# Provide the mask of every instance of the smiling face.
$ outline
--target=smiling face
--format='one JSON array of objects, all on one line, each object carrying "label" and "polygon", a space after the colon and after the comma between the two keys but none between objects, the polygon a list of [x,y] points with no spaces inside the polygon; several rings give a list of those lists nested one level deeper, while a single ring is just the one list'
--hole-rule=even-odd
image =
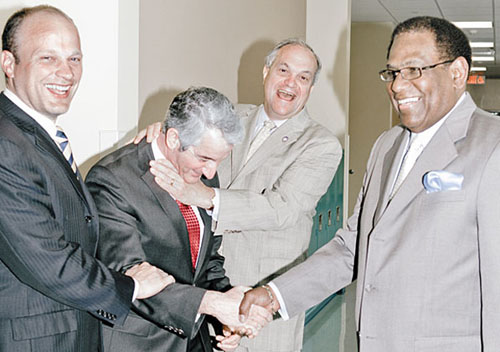
[{"label": "smiling face", "polygon": [[2,68],[7,77],[7,88],[17,95],[25,104],[37,111],[55,120],[57,116],[66,112],[78,87],[82,72],[80,41],[77,29],[69,20],[60,15],[42,11],[29,16],[22,23],[16,35],[18,63],[10,51],[3,51],[1,58]]},{"label": "smiling face", "polygon": [[282,47],[279,51],[271,67],[264,67],[263,75],[264,77],[264,108],[269,118],[273,120],[282,120],[290,118],[294,116],[302,110],[307,101],[313,86],[314,75],[317,69],[315,56],[308,49],[301,46],[292,44]]},{"label": "smiling face", "polygon": [[[399,115],[402,124],[413,132],[421,132],[432,126],[450,111],[458,100],[465,89],[467,65],[463,57],[459,57],[452,63],[438,66],[432,69],[424,70],[421,77],[413,80],[404,80],[399,73],[393,82],[386,82],[386,88],[392,103]],[[388,58],[387,68],[395,70],[410,66],[419,67],[431,65],[449,59],[441,54],[436,47],[433,32],[423,31],[402,32],[395,39]]]},{"label": "smiling face", "polygon": [[217,168],[221,161],[227,157],[233,146],[226,142],[221,131],[217,129],[209,129],[203,135],[197,146],[190,146],[186,149],[182,151],[180,147],[180,143],[177,130],[173,128],[169,128],[166,134],[166,146],[167,150],[166,155],[167,159],[172,163],[185,182],[189,184],[193,184],[199,181],[203,174],[208,179],[212,179],[216,172]]}]

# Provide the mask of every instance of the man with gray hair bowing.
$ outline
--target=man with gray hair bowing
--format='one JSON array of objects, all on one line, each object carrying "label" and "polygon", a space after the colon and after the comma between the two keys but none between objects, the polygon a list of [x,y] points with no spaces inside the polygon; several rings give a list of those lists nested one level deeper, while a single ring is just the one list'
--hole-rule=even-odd
[{"label": "man with gray hair bowing", "polygon": [[[160,175],[161,163],[152,169],[162,187],[187,203],[209,209],[214,207],[215,231],[224,235],[222,253],[226,258],[227,275],[234,284],[259,285],[300,262],[304,259],[309,245],[312,227],[312,220],[317,202],[327,189],[334,175],[342,155],[340,143],[328,130],[311,119],[305,107],[321,68],[320,60],[309,45],[299,39],[287,39],[276,45],[266,58],[263,70],[264,103],[258,106],[248,105],[238,106],[238,112],[247,132],[242,144],[235,147],[219,169],[221,187],[208,187],[200,183],[185,186],[174,168],[166,166],[164,175]],[[300,315],[288,321],[276,320],[255,339],[242,341],[239,351],[265,352],[270,351],[300,351],[302,347],[304,316]],[[175,179],[174,185],[169,184]]]},{"label": "man with gray hair bowing", "polygon": [[[105,351],[133,352],[142,350],[163,352],[212,351],[206,315],[214,316],[230,328],[239,328],[238,309],[245,288],[237,287],[232,289],[223,267],[224,258],[217,253],[222,241],[222,236],[215,236],[211,230],[211,217],[204,209],[184,204],[156,184],[149,170],[151,160],[167,159],[176,169],[182,181],[188,184],[202,182],[210,187],[218,187],[216,171],[219,164],[230,152],[234,144],[239,143],[243,135],[243,129],[231,103],[225,96],[211,88],[200,87],[189,89],[177,95],[169,107],[162,134],[151,144],[143,142],[138,145],[128,145],[106,156],[91,169],[86,180],[99,211],[101,236],[98,249],[98,257],[111,267],[119,271],[136,261],[147,261],[168,272],[177,280],[155,298],[138,303],[122,328],[104,328],[104,339]],[[255,307],[255,312],[246,323],[252,334],[256,336],[258,328],[271,319],[271,315],[262,307]],[[235,334],[218,345],[227,351],[236,348],[240,336]]]}]

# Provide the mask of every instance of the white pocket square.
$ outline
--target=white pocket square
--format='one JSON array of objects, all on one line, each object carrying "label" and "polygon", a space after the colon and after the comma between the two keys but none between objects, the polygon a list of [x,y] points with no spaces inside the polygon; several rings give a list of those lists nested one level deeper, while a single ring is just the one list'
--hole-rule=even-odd
[{"label": "white pocket square", "polygon": [[460,190],[464,179],[464,175],[441,170],[436,170],[434,171],[430,171],[425,174],[423,178],[423,183],[424,187],[428,193],[444,191]]}]

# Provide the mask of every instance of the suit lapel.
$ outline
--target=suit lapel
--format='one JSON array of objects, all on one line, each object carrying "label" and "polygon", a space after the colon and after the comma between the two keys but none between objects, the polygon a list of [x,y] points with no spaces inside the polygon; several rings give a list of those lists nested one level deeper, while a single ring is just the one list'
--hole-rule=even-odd
[{"label": "suit lapel", "polygon": [[375,223],[380,219],[386,208],[389,201],[389,197],[392,190],[392,186],[399,168],[399,162],[403,155],[405,147],[409,134],[404,128],[400,134],[400,135],[395,138],[393,144],[384,157],[381,175],[380,189],[375,216]]},{"label": "suit lapel", "polygon": [[198,208],[201,217],[204,224],[204,231],[203,236],[200,247],[198,257],[194,280],[196,281],[200,272],[204,262],[208,254],[209,245],[212,234],[211,227],[211,216],[208,215],[204,209]]},{"label": "suit lapel", "polygon": [[[242,165],[238,173],[233,175],[231,183],[238,177],[252,172],[261,165],[263,161],[268,160],[270,155],[278,155],[283,154],[285,149],[296,141],[306,126],[309,119],[305,108],[301,113],[291,118],[280,126],[269,136],[255,152],[246,164]],[[239,161],[243,164],[243,159]]]},{"label": "suit lapel", "polygon": [[5,114],[14,124],[28,135],[32,136],[36,147],[42,150],[42,155],[49,155],[53,158],[64,168],[66,175],[70,180],[77,193],[88,206],[88,202],[83,190],[82,186],[67,161],[58,147],[48,134],[39,124],[16,105],[2,93],[0,96],[0,105]]},{"label": "suit lapel", "polygon": [[[186,224],[184,219],[175,200],[154,181],[154,175],[149,170],[149,161],[155,159],[150,145],[140,145],[138,150],[139,152],[138,160],[139,166],[144,172],[141,178],[150,189],[175,229],[175,234],[168,234],[173,236],[177,235],[184,248],[182,253],[177,254],[177,257],[181,260],[185,262],[184,265],[192,266],[191,259],[191,253],[188,233]],[[144,141],[140,143],[146,144]]]},{"label": "suit lapel", "polygon": [[[155,159],[150,145],[143,145],[139,147],[139,156],[138,158],[139,166],[143,171],[142,179],[151,190],[165,213],[173,224],[176,230],[176,234],[184,245],[185,250],[180,255],[189,267],[192,267],[191,256],[191,249],[189,240],[189,236],[185,220],[175,200],[170,195],[170,194],[159,187],[154,180],[154,176],[149,170],[149,161]],[[204,209],[198,208],[201,217],[204,225],[204,231],[198,254],[197,265],[195,270],[193,282],[195,282],[208,253],[209,245],[211,237],[211,218]],[[209,181],[202,177],[202,182],[209,183]]]},{"label": "suit lapel", "polygon": [[264,107],[260,106],[261,107],[257,107],[248,112],[247,116],[243,117],[242,120],[245,132],[245,136],[243,141],[239,144],[235,145],[231,153],[231,182],[235,179],[238,174],[243,166],[252,140],[252,132],[255,128],[256,121],[259,114],[260,109]]},{"label": "suit lapel", "polygon": [[[433,170],[444,170],[458,155],[455,143],[466,136],[471,117],[476,107],[469,95],[466,95],[464,100],[453,112],[432,138],[421,154],[408,174],[405,180],[397,192],[387,206],[387,208],[380,218],[380,226],[383,220],[390,221],[391,216],[398,213],[402,209],[412,202],[417,195],[425,191],[422,181],[424,174]],[[395,176],[390,177],[393,181]]]},{"label": "suit lapel", "polygon": [[35,142],[37,146],[44,151],[49,154],[61,164],[70,180],[73,186],[77,191],[80,196],[88,205],[88,202],[84,192],[81,184],[76,175],[72,170],[70,165],[60,150],[50,136],[44,131],[37,131],[35,135]]}]

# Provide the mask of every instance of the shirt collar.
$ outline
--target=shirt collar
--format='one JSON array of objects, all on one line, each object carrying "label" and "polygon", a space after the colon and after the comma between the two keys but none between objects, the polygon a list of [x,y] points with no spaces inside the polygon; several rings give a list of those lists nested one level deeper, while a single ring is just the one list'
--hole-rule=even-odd
[{"label": "shirt collar", "polygon": [[154,160],[165,159],[166,159],[166,156],[163,154],[158,145],[158,137],[156,137],[151,144],[152,149],[154,158]]},{"label": "shirt collar", "polygon": [[[265,110],[263,104],[259,109],[258,113],[254,131],[253,132],[252,139],[264,125],[265,120],[271,120],[268,116]],[[284,119],[282,120],[272,120],[276,126],[275,130],[277,128],[278,128],[286,122],[288,121],[288,119]]]},{"label": "shirt collar", "polygon": [[4,91],[4,95],[28,115],[32,118],[53,138],[56,136],[57,129],[56,128],[56,122],[50,118],[46,116],[31,108],[26,104],[13,92],[6,88]]}]

